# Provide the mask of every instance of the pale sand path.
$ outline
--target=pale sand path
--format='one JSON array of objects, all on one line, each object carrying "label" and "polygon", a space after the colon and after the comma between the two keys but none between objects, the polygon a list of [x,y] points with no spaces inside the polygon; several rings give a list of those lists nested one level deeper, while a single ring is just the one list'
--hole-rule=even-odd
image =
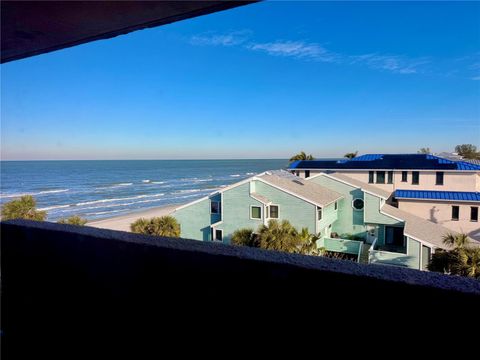
[{"label": "pale sand path", "polygon": [[171,214],[174,209],[182,205],[183,204],[176,204],[167,206],[154,208],[142,211],[134,212],[124,215],[122,215],[101,220],[97,220],[87,223],[86,226],[115,230],[126,231],[130,232],[130,224],[136,220],[140,218],[146,218],[157,217]]}]

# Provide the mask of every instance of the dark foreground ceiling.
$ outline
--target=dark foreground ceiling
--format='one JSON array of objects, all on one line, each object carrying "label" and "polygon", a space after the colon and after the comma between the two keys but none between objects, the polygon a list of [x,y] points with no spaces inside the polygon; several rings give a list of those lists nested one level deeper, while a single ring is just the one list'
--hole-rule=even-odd
[{"label": "dark foreground ceiling", "polygon": [[100,39],[106,39],[137,30],[161,25],[250,3],[256,1],[1,1],[1,63],[24,58]]}]

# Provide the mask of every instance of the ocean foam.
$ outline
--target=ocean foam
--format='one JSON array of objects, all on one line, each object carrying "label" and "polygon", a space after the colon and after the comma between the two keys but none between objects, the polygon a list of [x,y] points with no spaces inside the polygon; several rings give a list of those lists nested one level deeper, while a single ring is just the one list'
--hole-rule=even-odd
[{"label": "ocean foam", "polygon": [[59,189],[55,190],[48,190],[37,192],[24,193],[6,194],[0,194],[0,198],[13,198],[25,196],[29,195],[32,196],[46,195],[47,194],[61,193],[69,191],[69,189]]},{"label": "ocean foam", "polygon": [[242,175],[238,174],[234,174],[230,175],[230,177],[239,177]]},{"label": "ocean foam", "polygon": [[71,205],[66,204],[68,205],[57,205],[41,208],[37,209],[40,211],[47,211],[56,209],[67,208],[71,206]]},{"label": "ocean foam", "polygon": [[96,201],[81,202],[74,205],[77,206],[82,206],[95,204],[100,203],[104,203],[120,201],[127,200],[132,200],[144,198],[155,197],[160,197],[166,195],[163,193],[158,193],[160,194],[140,195],[132,197],[114,198],[110,199],[94,200]]}]

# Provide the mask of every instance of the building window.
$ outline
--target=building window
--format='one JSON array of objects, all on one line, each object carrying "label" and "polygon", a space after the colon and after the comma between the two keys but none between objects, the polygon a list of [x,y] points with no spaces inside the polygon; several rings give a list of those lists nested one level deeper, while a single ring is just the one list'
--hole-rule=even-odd
[{"label": "building window", "polygon": [[261,207],[257,206],[251,206],[251,219],[261,219]]},{"label": "building window", "polygon": [[211,228],[211,235],[212,241],[223,241],[223,230],[219,229],[217,229]]},{"label": "building window", "polygon": [[436,172],[436,185],[443,185],[444,183],[444,172]]},{"label": "building window", "polygon": [[356,210],[362,210],[364,207],[364,200],[362,199],[357,198],[352,201],[352,207]]},{"label": "building window", "polygon": [[322,216],[323,216],[322,212],[322,208],[321,207],[317,207],[317,219],[318,221],[322,220]]},{"label": "building window", "polygon": [[300,171],[297,171],[295,172],[296,176],[300,176]]},{"label": "building window", "polygon": [[477,222],[478,220],[478,212],[479,208],[477,207],[471,207],[471,211],[470,220],[473,222]]},{"label": "building window", "polygon": [[417,171],[412,171],[412,184],[414,185],[418,185],[419,183],[419,172]]},{"label": "building window", "polygon": [[310,170],[305,170],[305,178],[309,178],[310,176]]},{"label": "building window", "polygon": [[335,202],[334,205],[334,210],[337,210],[338,208],[338,202]]},{"label": "building window", "polygon": [[277,205],[270,205],[269,208],[269,218],[278,219],[279,217],[279,206]]},{"label": "building window", "polygon": [[369,178],[368,182],[370,183],[374,183],[374,171],[369,171]]},{"label": "building window", "polygon": [[402,177],[401,181],[403,182],[407,182],[408,180],[408,172],[406,171],[402,171]]},{"label": "building window", "polygon": [[459,219],[459,206],[452,206],[452,220],[454,221],[458,221]]},{"label": "building window", "polygon": [[211,201],[211,214],[220,214],[221,210],[221,203],[218,201]]},{"label": "building window", "polygon": [[384,184],[385,182],[385,171],[377,171],[376,178],[376,183],[380,184]]},{"label": "building window", "polygon": [[393,171],[388,171],[388,176],[387,180],[388,184],[393,184]]}]

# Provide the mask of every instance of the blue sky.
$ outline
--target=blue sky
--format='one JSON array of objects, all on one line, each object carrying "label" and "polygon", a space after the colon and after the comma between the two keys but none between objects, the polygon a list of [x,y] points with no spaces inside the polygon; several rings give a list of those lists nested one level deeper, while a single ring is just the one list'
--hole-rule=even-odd
[{"label": "blue sky", "polygon": [[264,2],[72,48],[1,65],[1,159],[186,159],[209,158],[286,158],[302,149],[318,157],[341,156],[347,152],[415,152],[420,147],[428,146],[434,151],[452,150],[457,143],[480,143],[480,3],[414,2],[361,3],[327,2]]}]

